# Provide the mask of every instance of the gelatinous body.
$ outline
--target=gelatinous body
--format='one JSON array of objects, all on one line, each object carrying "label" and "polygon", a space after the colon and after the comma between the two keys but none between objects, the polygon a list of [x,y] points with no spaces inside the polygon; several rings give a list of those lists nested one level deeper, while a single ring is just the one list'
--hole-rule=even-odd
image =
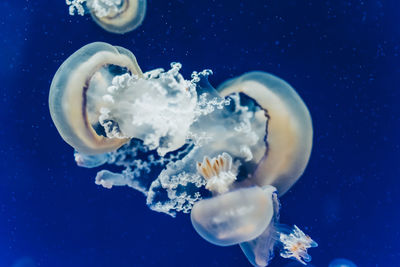
[{"label": "gelatinous body", "polygon": [[138,75],[143,75],[133,54],[129,51],[120,47],[115,47],[105,43],[97,42],[84,46],[68,58],[60,67],[54,77],[51,86],[49,96],[49,103],[50,113],[54,123],[63,139],[81,153],[89,155],[102,153],[115,150],[128,141],[125,139],[110,139],[96,133],[93,127],[96,123],[90,121],[88,114],[87,98],[89,93],[100,91],[109,86],[109,82],[110,71],[103,69],[114,66],[118,66],[125,69],[129,72]]},{"label": "gelatinous body", "polygon": [[192,224],[198,233],[205,239],[211,243],[222,246],[227,246],[240,243],[254,239],[264,232],[271,220],[273,215],[272,190],[268,188],[263,190],[259,187],[251,187],[237,190],[221,195],[219,195],[211,199],[206,199],[195,203],[192,210],[191,215]]},{"label": "gelatinous body", "polygon": [[65,61],[55,75],[50,89],[49,104],[52,118],[62,138],[76,149],[75,158],[77,165],[90,168],[110,163],[124,169],[119,173],[101,169],[97,174],[95,183],[109,189],[115,186],[129,186],[145,194],[147,205],[153,210],[175,216],[176,212],[190,213],[193,226],[202,237],[213,244],[224,246],[239,244],[247,258],[255,266],[266,266],[274,255],[273,250],[278,249],[282,257],[295,259],[304,264],[311,259],[306,249],[318,245],[296,226],[289,227],[279,224],[279,205],[278,195],[284,194],[298,179],[306,167],[312,147],[312,125],[308,109],[293,88],[279,78],[263,72],[251,72],[223,84],[217,91],[207,81],[210,70],[192,74],[192,80],[186,80],[180,73],[181,63],[171,63],[170,70],[157,69],[142,73],[133,55],[125,49],[102,43],[92,43],[80,49]]},{"label": "gelatinous body", "polygon": [[328,267],[358,267],[352,261],[342,258],[337,258],[339,259],[334,259],[334,260],[330,262]]},{"label": "gelatinous body", "polygon": [[[277,197],[277,193],[274,191],[270,197],[273,204],[271,211],[273,215],[268,226],[260,235],[253,239],[249,241],[240,243],[240,246],[243,252],[249,261],[253,266],[267,266],[270,261],[274,256],[274,250],[276,246],[279,242],[279,234],[277,230],[279,221],[279,215],[280,205],[279,201]],[[271,188],[276,189],[272,186],[268,186],[264,188]]]},{"label": "gelatinous body", "polygon": [[311,118],[308,109],[300,97],[289,84],[275,76],[264,72],[249,72],[237,78],[232,79],[219,86],[218,90],[223,97],[236,92],[241,92],[254,99],[262,107],[266,110],[270,119],[268,123],[268,134],[267,138],[268,150],[263,160],[261,160],[253,178],[256,184],[260,186],[269,185],[275,186],[278,190],[278,195],[283,195],[297,180],[302,174],[308,162],[311,153],[313,132]]},{"label": "gelatinous body", "polygon": [[306,262],[311,262],[311,256],[307,254],[307,248],[317,247],[317,243],[310,238],[310,237],[306,235],[295,225],[293,230],[289,234],[283,233],[279,233],[279,240],[283,243],[283,248],[280,255],[285,258],[292,258],[297,260],[306,266]]},{"label": "gelatinous body", "polygon": [[122,34],[132,31],[142,24],[145,16],[147,1],[145,0],[66,0],[66,2],[70,7],[70,13],[72,16],[76,12],[80,15],[84,15],[85,11],[85,7],[88,9],[94,21],[104,29],[110,32]]}]

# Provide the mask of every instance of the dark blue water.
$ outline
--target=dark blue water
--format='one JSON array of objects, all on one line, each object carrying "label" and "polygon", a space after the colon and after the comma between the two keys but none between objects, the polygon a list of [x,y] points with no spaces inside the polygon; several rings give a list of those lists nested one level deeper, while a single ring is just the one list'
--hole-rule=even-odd
[{"label": "dark blue water", "polygon": [[[396,0],[379,1],[343,0],[268,0],[182,1],[150,0],[143,26],[124,36],[107,33],[95,24],[90,17],[70,17],[63,0],[52,1],[4,0],[0,2],[0,228],[0,266],[11,266],[21,258],[37,266],[250,266],[239,247],[216,247],[203,240],[193,229],[187,214],[174,218],[149,210],[141,193],[128,188],[103,189],[93,183],[96,170],[77,167],[73,159],[73,150],[61,139],[50,118],[47,101],[50,82],[59,65],[71,54],[85,44],[95,41],[103,41],[130,49],[136,56],[141,67],[144,71],[159,67],[168,68],[171,60],[183,63],[183,73],[188,78],[193,70],[212,69],[211,83],[216,86],[228,78],[253,70],[263,70],[279,76],[295,87],[308,106],[312,115],[315,135],[312,155],[305,173],[299,181],[282,199],[281,222],[299,225],[319,243],[319,247],[310,251],[315,266],[327,266],[332,259],[342,257],[352,260],[359,266],[400,266],[400,194],[400,2]],[[284,266],[289,260],[275,259],[270,266]]]}]

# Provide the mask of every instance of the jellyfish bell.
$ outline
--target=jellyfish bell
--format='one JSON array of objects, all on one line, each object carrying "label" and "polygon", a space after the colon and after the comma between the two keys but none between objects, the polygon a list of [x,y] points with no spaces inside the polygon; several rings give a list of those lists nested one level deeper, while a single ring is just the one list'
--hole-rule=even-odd
[{"label": "jellyfish bell", "polygon": [[83,16],[88,11],[96,23],[104,29],[113,33],[123,34],[132,31],[141,25],[144,19],[146,11],[147,0],[66,0],[67,5],[69,5],[69,11],[70,15],[74,15],[76,13]]},{"label": "jellyfish bell", "polygon": [[247,73],[239,77],[227,81],[220,86],[218,90],[222,96],[227,96],[233,93],[240,92],[255,100],[267,113],[269,118],[267,132],[267,150],[263,158],[259,161],[258,166],[253,175],[253,180],[258,186],[272,185],[276,187],[280,196],[284,194],[299,178],[302,175],[307,164],[311,153],[313,133],[311,117],[307,108],[303,101],[293,88],[287,83],[281,79],[268,73],[255,71]]},{"label": "jellyfish bell", "polygon": [[96,23],[104,29],[110,32],[114,33],[123,34],[131,31],[135,29],[141,25],[144,19],[146,12],[146,0],[113,0],[117,3],[115,8],[111,10],[105,15],[101,13],[96,12],[96,9],[91,12],[91,16]]},{"label": "jellyfish bell", "polygon": [[193,207],[191,214],[191,220],[195,230],[205,239],[211,243],[221,246],[228,246],[240,243],[254,239],[264,232],[270,222],[273,215],[273,210],[272,195],[275,190],[272,186],[262,189],[256,186],[237,190],[208,199],[196,202]]},{"label": "jellyfish bell", "polygon": [[99,111],[94,103],[90,100],[103,91],[109,86],[113,71],[117,69],[125,71],[140,76],[142,73],[137,63],[134,55],[129,51],[121,47],[113,46],[106,43],[98,42],[86,45],[70,56],[60,67],[53,78],[50,89],[49,98],[49,103],[50,113],[54,123],[62,138],[76,150],[81,153],[88,155],[99,154],[116,150],[129,140],[125,138],[120,139],[116,138],[113,139],[107,138],[96,131],[97,122],[92,119]]},{"label": "jellyfish bell", "polygon": [[347,259],[343,258],[336,258],[330,262],[328,267],[357,267],[357,265],[353,262]]}]

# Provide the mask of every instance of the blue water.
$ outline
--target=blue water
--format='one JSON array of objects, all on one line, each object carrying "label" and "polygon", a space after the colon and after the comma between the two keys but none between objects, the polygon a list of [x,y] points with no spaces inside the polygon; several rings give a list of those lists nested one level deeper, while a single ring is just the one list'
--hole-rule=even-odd
[{"label": "blue water", "polygon": [[[85,44],[95,41],[103,41],[128,48],[135,54],[143,71],[168,66],[173,60],[183,63],[183,74],[189,79],[191,71],[209,68],[215,72],[209,81],[216,86],[227,79],[252,70],[263,70],[283,78],[297,90],[308,106],[313,119],[315,138],[310,162],[302,178],[282,199],[281,222],[299,225],[319,243],[319,247],[310,250],[314,266],[326,266],[335,258],[348,258],[359,266],[400,266],[400,208],[400,36],[400,1],[323,0],[257,0],[183,1],[149,0],[146,18],[140,28],[123,36],[107,33],[95,24],[90,17],[71,17],[63,0],[52,1],[2,0],[0,4],[0,170],[0,266],[11,266],[21,259],[29,266],[250,266],[239,247],[218,247],[205,242],[193,229],[188,215],[180,215],[176,219],[149,210],[141,193],[125,187],[107,190],[94,184],[95,169],[85,169],[75,166],[72,148],[61,139],[50,118],[47,101],[50,82],[59,65],[71,54]],[[276,258],[270,266],[285,266],[290,261]]]}]

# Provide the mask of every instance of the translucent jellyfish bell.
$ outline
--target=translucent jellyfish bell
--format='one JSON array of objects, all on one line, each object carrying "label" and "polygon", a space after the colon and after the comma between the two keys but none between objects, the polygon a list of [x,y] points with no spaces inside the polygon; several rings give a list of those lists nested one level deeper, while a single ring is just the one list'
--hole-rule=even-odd
[{"label": "translucent jellyfish bell", "polygon": [[336,259],[335,259],[330,262],[328,267],[357,267],[357,265],[351,261],[347,259],[342,258],[338,258]]},{"label": "translucent jellyfish bell", "polygon": [[253,99],[267,112],[269,118],[268,123],[267,137],[268,149],[263,160],[261,160],[253,176],[254,181],[258,186],[272,185],[278,189],[278,194],[283,195],[298,179],[302,174],[308,162],[311,153],[313,134],[312,122],[308,109],[300,97],[292,87],[280,78],[264,72],[249,72],[237,78],[229,80],[218,87],[219,93],[224,96],[239,92],[244,94]]},{"label": "translucent jellyfish bell", "polygon": [[74,15],[76,11],[80,15],[84,15],[85,11],[85,7],[89,11],[94,21],[104,29],[113,33],[123,34],[132,31],[141,25],[144,19],[146,11],[146,0],[66,0],[66,2],[70,7],[70,14]]},{"label": "translucent jellyfish bell", "polygon": [[104,94],[104,92],[110,84],[115,72],[126,72],[141,76],[142,73],[133,54],[129,51],[123,48],[110,45],[106,43],[96,42],[83,47],[70,56],[59,68],[54,77],[51,86],[49,96],[49,103],[50,113],[54,123],[60,134],[64,140],[78,151],[86,155],[103,153],[116,150],[129,140],[125,139],[113,139],[107,138],[96,131],[98,124],[97,120],[93,119],[99,113],[98,106],[102,103],[97,103],[89,106],[87,102],[91,103],[90,98],[94,98],[98,95]]},{"label": "translucent jellyfish bell", "polygon": [[269,224],[273,216],[273,204],[272,195],[276,188],[270,186],[263,189],[259,187],[253,187],[237,190],[208,199],[196,202],[193,207],[191,214],[191,220],[194,227],[201,236],[208,241],[216,245],[225,246],[233,245],[254,239],[263,233]]}]

